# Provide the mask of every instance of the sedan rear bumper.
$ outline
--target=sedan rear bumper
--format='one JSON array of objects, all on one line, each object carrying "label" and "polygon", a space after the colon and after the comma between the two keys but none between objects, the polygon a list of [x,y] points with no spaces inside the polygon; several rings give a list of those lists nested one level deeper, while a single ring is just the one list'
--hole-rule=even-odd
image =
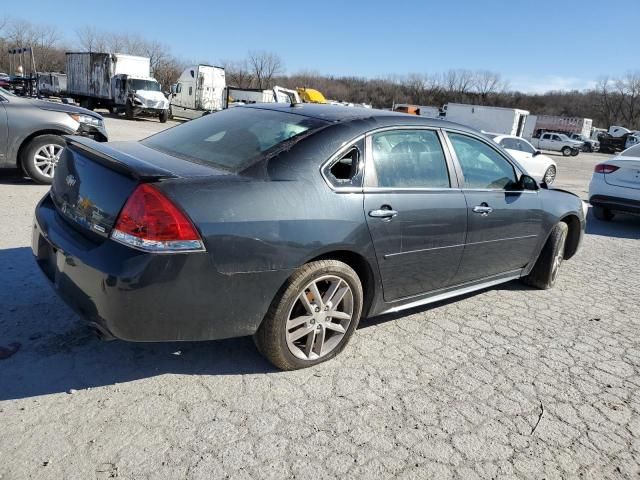
[{"label": "sedan rear bumper", "polygon": [[249,335],[255,333],[277,291],[291,272],[281,270],[277,271],[224,274],[217,272],[207,252],[175,254],[151,254],[135,250],[110,240],[95,242],[81,233],[58,214],[48,194],[37,207],[32,234],[32,248],[37,264],[63,300],[83,318],[106,335],[130,341],[156,341],[209,340]]},{"label": "sedan rear bumper", "polygon": [[614,211],[635,214],[640,214],[640,201],[638,200],[628,199],[617,197],[602,195],[593,195],[590,199],[591,205],[608,209]]}]

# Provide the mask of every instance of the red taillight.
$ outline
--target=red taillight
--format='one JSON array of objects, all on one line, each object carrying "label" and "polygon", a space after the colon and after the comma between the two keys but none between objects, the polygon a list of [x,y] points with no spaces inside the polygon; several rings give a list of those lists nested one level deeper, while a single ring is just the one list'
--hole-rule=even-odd
[{"label": "red taillight", "polygon": [[603,163],[599,164],[597,164],[594,169],[595,173],[600,173],[607,174],[612,173],[621,168],[615,165],[614,165]]},{"label": "red taillight", "polygon": [[203,246],[200,236],[192,223],[185,214],[178,209],[169,199],[153,186],[146,184],[141,184],[135,190],[125,204],[117,219],[116,224],[111,234],[112,238],[122,243],[146,250],[159,252],[169,251],[202,250]]}]

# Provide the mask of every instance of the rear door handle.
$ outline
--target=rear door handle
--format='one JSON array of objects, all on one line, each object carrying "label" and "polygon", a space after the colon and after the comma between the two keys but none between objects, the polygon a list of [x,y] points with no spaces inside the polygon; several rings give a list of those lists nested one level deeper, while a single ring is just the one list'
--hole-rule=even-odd
[{"label": "rear door handle", "polygon": [[379,218],[386,218],[390,219],[394,217],[398,214],[398,212],[389,208],[380,208],[382,209],[372,210],[368,213],[370,217]]},{"label": "rear door handle", "polygon": [[489,206],[485,203],[481,203],[483,204],[473,207],[473,211],[474,213],[478,213],[484,216],[488,215],[489,214],[493,211],[493,208]]}]

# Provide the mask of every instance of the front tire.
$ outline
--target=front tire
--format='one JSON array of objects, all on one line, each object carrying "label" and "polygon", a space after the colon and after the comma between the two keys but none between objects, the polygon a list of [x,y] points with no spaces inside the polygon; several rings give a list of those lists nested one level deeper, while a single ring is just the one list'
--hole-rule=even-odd
[{"label": "front tire", "polygon": [[125,107],[125,115],[126,119],[133,120],[134,118],[134,114],[133,107],[131,103],[132,102],[127,101]]},{"label": "front tire", "polygon": [[359,322],[363,303],[363,291],[359,277],[347,264],[333,260],[322,260],[309,263],[296,270],[287,281],[274,301],[254,337],[257,348],[272,364],[284,371],[309,367],[333,358],[342,351],[352,336]]},{"label": "front tire", "polygon": [[594,217],[599,220],[608,222],[612,220],[614,218],[614,214],[608,209],[600,206],[592,206],[592,209]]},{"label": "front tire", "polygon": [[563,156],[570,156],[572,153],[573,149],[570,147],[566,146],[561,149],[561,152]]},{"label": "front tire", "polygon": [[169,115],[169,111],[168,109],[166,110],[162,110],[159,115],[159,119],[160,123],[166,123],[168,119]]},{"label": "front tire", "polygon": [[552,165],[548,167],[548,168],[545,172],[544,177],[543,175],[543,180],[547,185],[551,185],[555,180],[557,172],[555,166]]},{"label": "front tire", "polygon": [[552,288],[555,284],[559,269],[564,257],[566,239],[568,232],[568,225],[563,222],[559,222],[553,229],[536,263],[530,273],[521,280],[526,284],[541,289],[547,289]]},{"label": "front tire", "polygon": [[48,134],[35,137],[28,143],[23,151],[21,158],[23,169],[32,180],[40,184],[51,184],[53,180],[56,167],[61,154],[66,144],[61,136]]},{"label": "front tire", "polygon": [[571,156],[577,156],[580,152],[580,150],[576,148],[573,148],[571,152]]}]

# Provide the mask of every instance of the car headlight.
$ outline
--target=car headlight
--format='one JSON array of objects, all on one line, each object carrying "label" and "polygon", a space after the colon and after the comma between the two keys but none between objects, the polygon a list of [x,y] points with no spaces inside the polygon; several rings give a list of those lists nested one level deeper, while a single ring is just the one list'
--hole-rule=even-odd
[{"label": "car headlight", "polygon": [[75,120],[79,123],[96,127],[101,127],[103,124],[102,120],[89,115],[70,113],[69,115]]}]

